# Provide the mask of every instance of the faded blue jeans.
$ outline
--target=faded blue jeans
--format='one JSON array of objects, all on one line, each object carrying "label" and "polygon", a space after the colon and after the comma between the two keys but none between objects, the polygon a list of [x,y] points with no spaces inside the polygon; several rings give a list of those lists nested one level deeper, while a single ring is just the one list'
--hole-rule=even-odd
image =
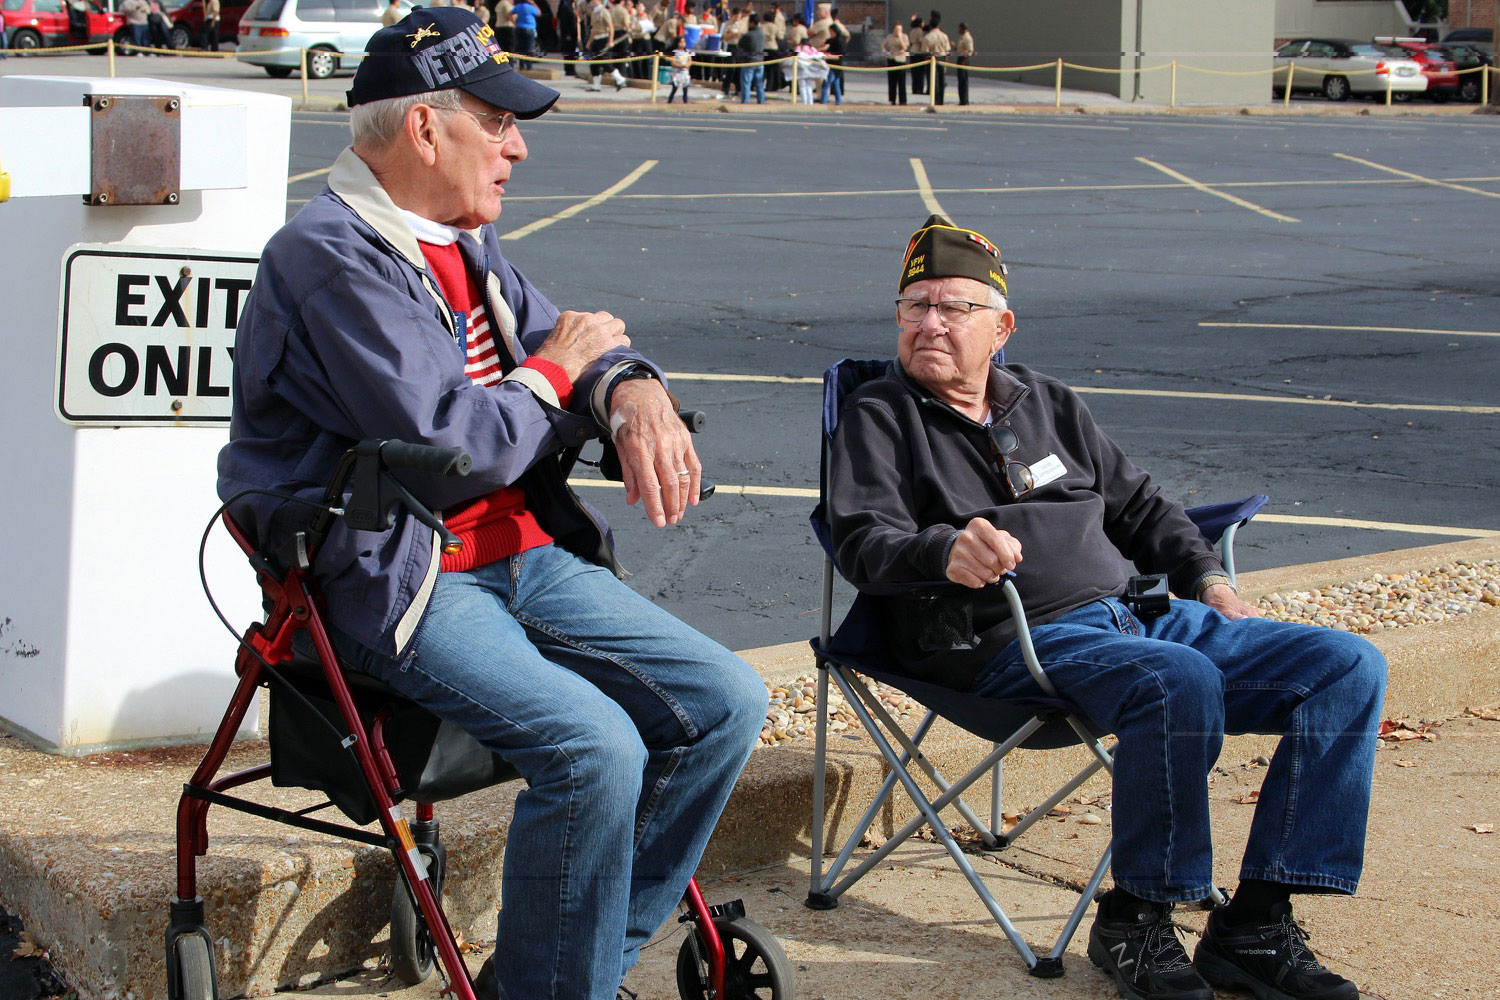
[{"label": "faded blue jeans", "polygon": [[406,696],[461,726],[516,767],[529,785],[517,798],[505,850],[494,970],[506,1000],[610,1000],[644,944],[678,904],[765,719],[767,695],[760,679],[742,660],[626,587],[608,571],[550,544],[472,571],[440,574],[416,640],[416,655],[403,665],[338,638],[341,653]]},{"label": "faded blue jeans", "polygon": [[[1168,614],[1140,620],[1112,597],[1090,603],[1031,631],[1038,658],[1062,696],[1117,737],[1112,818],[1114,883],[1143,898],[1167,903],[1206,897],[1212,885],[1207,774],[1217,761],[1224,734],[1282,734],[1262,783],[1239,876],[1281,883],[1300,891],[1354,893],[1361,872],[1372,768],[1385,686],[1385,660],[1365,639],[1336,630],[1256,619],[1234,622],[1196,601],[1173,601]],[[998,698],[1039,697],[1014,640],[981,674],[972,692]]]}]

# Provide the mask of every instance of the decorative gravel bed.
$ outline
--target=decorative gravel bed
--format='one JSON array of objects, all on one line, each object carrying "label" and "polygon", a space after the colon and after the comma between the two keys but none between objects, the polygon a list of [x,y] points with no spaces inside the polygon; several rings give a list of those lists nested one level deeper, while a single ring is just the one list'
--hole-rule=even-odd
[{"label": "decorative gravel bed", "polygon": [[[1466,615],[1485,605],[1500,607],[1500,559],[1454,562],[1431,569],[1390,576],[1378,573],[1369,578],[1305,591],[1278,592],[1265,595],[1256,603],[1269,618],[1336,628],[1361,634],[1440,622]],[[763,747],[814,735],[817,683],[814,675],[804,675],[784,686],[769,687],[771,703],[759,740]],[[837,734],[861,725],[837,688],[830,683],[830,731]],[[923,711],[921,706],[898,690],[876,684],[877,697],[891,714],[899,719]]]}]

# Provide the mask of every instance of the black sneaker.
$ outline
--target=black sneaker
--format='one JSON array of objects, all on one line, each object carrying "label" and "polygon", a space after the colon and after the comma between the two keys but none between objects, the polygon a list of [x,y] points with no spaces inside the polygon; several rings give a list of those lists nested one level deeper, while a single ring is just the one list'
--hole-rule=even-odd
[{"label": "black sneaker", "polygon": [[1239,926],[1225,925],[1220,910],[1211,914],[1203,937],[1195,951],[1195,964],[1205,979],[1216,987],[1249,989],[1259,1000],[1357,1000],[1359,994],[1355,984],[1325,968],[1304,943],[1310,935],[1293,919],[1290,903],[1277,903],[1270,908],[1271,922]]},{"label": "black sneaker", "polygon": [[1143,903],[1137,912],[1128,917],[1112,918],[1097,915],[1089,933],[1088,954],[1093,963],[1114,977],[1121,996],[1130,1000],[1213,1000],[1212,991],[1188,958],[1171,919],[1171,904]]}]

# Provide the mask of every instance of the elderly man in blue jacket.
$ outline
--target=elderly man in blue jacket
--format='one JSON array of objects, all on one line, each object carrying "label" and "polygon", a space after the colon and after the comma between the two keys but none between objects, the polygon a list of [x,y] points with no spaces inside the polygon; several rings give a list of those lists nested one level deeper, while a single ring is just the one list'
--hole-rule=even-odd
[{"label": "elderly man in blue jacket", "polygon": [[[564,451],[607,434],[619,451],[627,495],[659,527],[677,523],[698,496],[701,467],[658,368],[631,348],[622,321],[606,312],[561,312],[503,257],[492,228],[513,171],[528,155],[518,123],[545,114],[559,95],[517,73],[487,27],[463,7],[418,9],[373,37],[349,93],[354,144],[336,159],[326,189],[268,242],[238,330],[231,439],[219,462],[221,496],[256,488],[315,497],[343,451],[361,438],[392,438],[469,451],[473,472],[462,480],[404,473],[405,485],[465,541],[461,554],[444,555],[431,532],[406,515],[381,534],[334,528],[313,564],[342,656],[499,752],[526,778],[507,840],[496,954],[477,980],[481,997],[612,998],[643,945],[678,902],[764,721],[765,688],[744,662],[620,583],[606,524],[565,485]],[[305,507],[258,495],[235,504],[235,514],[262,544],[274,544],[305,525]]]}]

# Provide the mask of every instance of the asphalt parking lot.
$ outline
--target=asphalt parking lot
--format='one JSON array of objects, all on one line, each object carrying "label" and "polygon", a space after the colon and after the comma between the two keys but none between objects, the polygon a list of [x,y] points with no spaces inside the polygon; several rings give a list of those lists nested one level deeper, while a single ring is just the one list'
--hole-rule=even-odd
[{"label": "asphalt parking lot", "polygon": [[[498,226],[508,256],[564,308],[607,309],[623,317],[636,344],[674,373],[676,393],[711,416],[699,449],[720,493],[675,530],[655,531],[608,486],[584,488],[611,518],[634,585],[735,649],[805,638],[815,629],[821,558],[805,524],[817,482],[817,376],[841,356],[889,357],[895,341],[890,301],[904,240],[934,206],[995,238],[1009,264],[1018,328],[1007,355],[1073,383],[1126,450],[1190,505],[1269,493],[1269,509],[1240,539],[1240,568],[1253,569],[1500,533],[1500,249],[1500,118],[1317,118],[1110,115],[746,114],[554,113],[525,127],[531,159],[515,171]],[[288,214],[322,187],[324,169],[346,141],[344,114],[295,114]]]}]

